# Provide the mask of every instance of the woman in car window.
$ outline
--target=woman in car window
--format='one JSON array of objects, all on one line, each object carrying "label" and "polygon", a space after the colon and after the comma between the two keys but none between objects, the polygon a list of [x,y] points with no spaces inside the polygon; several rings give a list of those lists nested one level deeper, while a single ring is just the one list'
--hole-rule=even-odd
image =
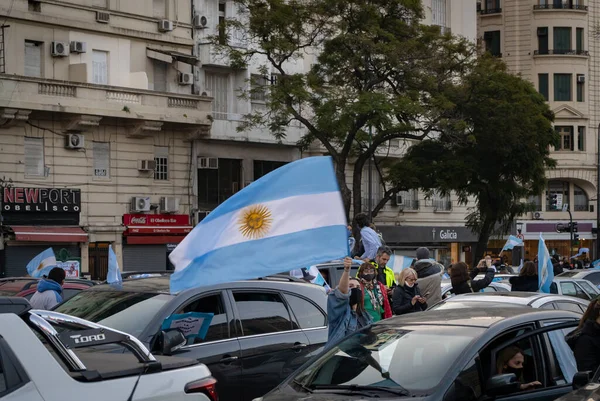
[{"label": "woman in car window", "polygon": [[582,317],[576,332],[573,349],[577,365],[578,371],[590,371],[595,372],[600,366],[600,303],[598,298],[590,302],[586,311]]},{"label": "woman in car window", "polygon": [[[487,287],[492,281],[494,277],[495,271],[491,266],[491,258],[487,259],[482,259],[477,268],[472,270],[470,274],[468,272],[468,267],[464,262],[460,262],[453,264],[450,273],[452,288],[452,292],[457,295],[460,294],[478,292],[482,289]],[[485,278],[478,280],[473,279],[480,273],[485,273]]]},{"label": "woman in car window", "polygon": [[422,296],[417,284],[417,274],[415,270],[411,268],[407,268],[402,271],[399,278],[398,285],[393,295],[393,304],[394,314],[399,315],[410,313],[423,311],[427,309],[426,298]]},{"label": "woman in car window", "polygon": [[522,350],[515,346],[509,346],[501,351],[498,356],[497,363],[497,374],[515,374],[520,383],[520,390],[523,391],[529,390],[542,385],[539,381],[535,381],[528,383],[523,383],[523,371],[525,358]]},{"label": "woman in car window", "polygon": [[364,305],[365,309],[371,316],[374,322],[391,317],[392,313],[385,286],[377,280],[376,274],[373,264],[366,262],[359,267],[358,276],[361,283],[361,288],[364,295]]}]

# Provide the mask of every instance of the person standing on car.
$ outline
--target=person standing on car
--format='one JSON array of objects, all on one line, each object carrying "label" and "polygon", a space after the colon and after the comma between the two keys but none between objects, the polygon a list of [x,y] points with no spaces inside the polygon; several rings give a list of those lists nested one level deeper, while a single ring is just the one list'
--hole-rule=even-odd
[{"label": "person standing on car", "polygon": [[423,311],[427,309],[427,305],[426,298],[422,296],[417,283],[417,274],[415,270],[411,268],[408,268],[403,270],[400,274],[398,287],[395,289],[393,297],[393,310],[395,315],[399,315]]},{"label": "person standing on car", "polygon": [[[375,259],[377,251],[382,244],[379,235],[370,227],[367,215],[363,213],[359,213],[354,217],[353,232],[356,241],[355,245],[355,249],[353,254],[358,255],[354,258],[366,261],[370,261]],[[360,253],[361,247],[365,250]]]},{"label": "person standing on car", "polygon": [[600,302],[597,297],[589,304],[587,309],[581,319],[578,327],[573,333],[573,343],[567,341],[573,350],[577,365],[577,369],[581,372],[590,371],[595,372],[600,366]]},{"label": "person standing on car", "polygon": [[41,279],[38,283],[36,291],[30,300],[30,303],[33,309],[49,310],[62,301],[62,288],[66,275],[65,270],[61,268],[55,267],[48,273],[48,278]]},{"label": "person standing on car", "polygon": [[388,297],[386,288],[382,283],[378,281],[375,268],[371,263],[365,262],[358,268],[358,274],[364,299],[364,308],[371,316],[374,323],[382,319],[386,319],[392,317],[392,312]]},{"label": "person standing on car", "polygon": [[365,311],[364,304],[364,298],[361,289],[360,282],[355,278],[350,278],[349,274],[352,264],[352,259],[348,257],[344,259],[344,271],[340,279],[338,287],[329,293],[327,301],[328,324],[328,340],[325,346],[327,348],[347,335],[371,324],[372,322],[371,316]]},{"label": "person standing on car", "polygon": [[534,262],[528,261],[524,263],[524,264],[519,273],[519,276],[510,277],[509,281],[511,285],[511,291],[537,292],[539,288],[538,275],[538,267]]},{"label": "person standing on car", "polygon": [[444,273],[444,267],[436,262],[435,260],[430,259],[430,253],[427,247],[422,247],[417,249],[416,254],[416,260],[412,266],[418,275],[418,282],[421,292],[425,294],[429,294],[427,298],[430,305],[434,305],[442,300],[441,293],[441,288],[442,276]]},{"label": "person standing on car", "polygon": [[[495,273],[495,269],[491,266],[491,258],[486,261],[486,259],[482,259],[479,263],[477,268],[472,270],[469,275],[467,265],[463,262],[459,262],[453,265],[450,273],[452,288],[452,293],[457,295],[461,294],[478,292],[488,286],[493,280]],[[479,280],[475,280],[475,277],[480,273],[485,273],[485,277]]]}]

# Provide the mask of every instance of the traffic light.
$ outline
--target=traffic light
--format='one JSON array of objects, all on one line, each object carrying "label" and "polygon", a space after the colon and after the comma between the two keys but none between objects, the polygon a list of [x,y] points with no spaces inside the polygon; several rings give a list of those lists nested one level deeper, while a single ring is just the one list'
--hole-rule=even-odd
[{"label": "traffic light", "polygon": [[577,222],[573,222],[571,226],[571,232],[576,233],[578,232],[578,224]]},{"label": "traffic light", "polygon": [[558,194],[554,193],[555,194],[550,194],[548,198],[549,209],[552,210],[557,210],[558,208]]}]

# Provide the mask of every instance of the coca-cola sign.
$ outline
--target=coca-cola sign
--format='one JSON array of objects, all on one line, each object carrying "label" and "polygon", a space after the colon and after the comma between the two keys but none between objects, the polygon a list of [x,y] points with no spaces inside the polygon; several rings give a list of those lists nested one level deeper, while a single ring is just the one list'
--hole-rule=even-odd
[{"label": "coca-cola sign", "polygon": [[144,217],[132,217],[130,221],[130,224],[145,225],[147,224],[147,219],[144,215]]},{"label": "coca-cola sign", "polygon": [[127,228],[124,234],[125,236],[134,235],[179,235],[189,233],[193,227],[189,224],[190,220],[188,215],[171,215],[149,214],[127,214],[123,216],[123,223]]}]

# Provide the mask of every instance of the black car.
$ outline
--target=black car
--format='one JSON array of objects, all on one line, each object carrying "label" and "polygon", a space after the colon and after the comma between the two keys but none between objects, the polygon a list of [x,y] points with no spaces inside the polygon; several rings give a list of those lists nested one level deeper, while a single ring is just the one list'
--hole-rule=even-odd
[{"label": "black car", "polygon": [[288,278],[270,278],[229,283],[187,290],[176,295],[169,294],[169,277],[156,277],[124,280],[121,290],[105,284],[99,285],[82,292],[57,307],[56,311],[89,320],[134,335],[148,346],[152,353],[171,353],[163,349],[165,334],[161,329],[163,321],[171,315],[190,312],[215,313],[205,340],[195,340],[172,354],[197,359],[207,365],[218,382],[217,389],[221,399],[228,401],[251,400],[270,391],[311,357],[319,352],[327,340],[326,294],[322,287]]},{"label": "black car", "polygon": [[[311,401],[354,400],[376,397],[381,400],[404,399],[447,401],[509,400],[551,401],[571,391],[571,380],[576,372],[574,356],[563,338],[565,334],[577,326],[580,315],[565,311],[513,307],[507,308],[473,308],[415,313],[381,321],[349,336],[306,364],[270,393],[257,400],[266,401]],[[521,382],[517,381],[517,376],[504,370],[504,363],[496,364],[503,354],[507,354],[511,345],[520,348],[524,362]],[[520,385],[539,381],[542,385],[528,391],[521,391]]]}]

